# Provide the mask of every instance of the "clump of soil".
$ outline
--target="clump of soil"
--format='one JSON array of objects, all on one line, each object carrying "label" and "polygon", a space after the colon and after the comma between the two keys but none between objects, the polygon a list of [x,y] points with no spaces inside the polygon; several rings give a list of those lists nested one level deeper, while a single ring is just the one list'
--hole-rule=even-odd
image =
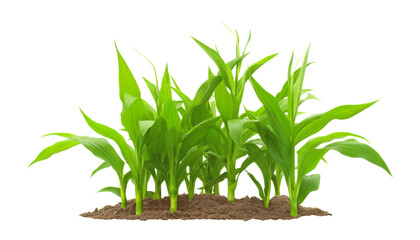
[{"label": "clump of soil", "polygon": [[127,209],[121,209],[120,204],[112,206],[108,205],[100,209],[96,209],[92,212],[83,213],[81,216],[97,219],[136,219],[140,220],[157,219],[181,219],[185,220],[190,219],[229,219],[244,220],[257,219],[261,220],[276,219],[292,219],[304,216],[314,215],[319,216],[327,216],[331,214],[318,208],[313,208],[298,206],[298,217],[291,217],[289,209],[289,200],[287,196],[276,196],[271,199],[269,208],[265,208],[261,199],[254,197],[248,197],[238,199],[233,203],[229,202],[225,196],[204,194],[196,195],[191,202],[188,201],[188,195],[184,194],[179,196],[178,201],[178,210],[173,213],[169,212],[170,201],[168,196],[159,200],[155,200],[148,198],[144,200],[144,210],[142,215],[135,215],[135,199],[127,201]]}]

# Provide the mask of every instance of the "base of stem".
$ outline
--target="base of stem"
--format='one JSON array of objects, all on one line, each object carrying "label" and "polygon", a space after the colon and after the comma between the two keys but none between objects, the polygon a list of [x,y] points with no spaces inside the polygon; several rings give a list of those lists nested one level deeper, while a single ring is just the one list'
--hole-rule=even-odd
[{"label": "base of stem", "polygon": [[176,211],[177,211],[177,202],[178,196],[176,195],[177,196],[170,197],[170,213],[172,213]]}]

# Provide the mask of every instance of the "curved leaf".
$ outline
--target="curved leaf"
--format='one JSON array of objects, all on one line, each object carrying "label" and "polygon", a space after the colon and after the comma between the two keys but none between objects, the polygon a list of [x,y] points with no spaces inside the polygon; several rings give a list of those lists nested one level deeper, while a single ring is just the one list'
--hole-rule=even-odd
[{"label": "curved leaf", "polygon": [[277,53],[270,55],[260,60],[248,67],[248,68],[238,82],[238,85],[236,89],[236,94],[238,101],[238,102],[242,102],[243,92],[244,92],[245,84],[249,79],[252,74],[256,71],[263,65],[279,54]]},{"label": "curved leaf", "polygon": [[119,197],[121,197],[121,192],[120,188],[116,187],[109,186],[111,187],[106,187],[98,191],[98,193],[101,192],[109,192],[113,193]]},{"label": "curved leaf", "polygon": [[131,148],[127,143],[122,135],[120,134],[115,130],[107,126],[94,121],[90,118],[80,109],[81,112],[88,125],[97,133],[107,138],[111,139],[118,145],[123,156],[127,163],[131,165],[134,157]]},{"label": "curved leaf", "polygon": [[103,163],[99,165],[96,169],[92,171],[91,176],[91,177],[99,171],[103,169],[107,168],[111,166],[109,162],[103,162]]},{"label": "curved leaf", "polygon": [[337,107],[329,111],[322,114],[318,114],[314,116],[310,116],[308,120],[304,120],[296,126],[297,131],[295,141],[296,139],[296,144],[310,136],[318,132],[324,128],[329,122],[335,119],[347,119],[352,117],[364,110],[372,105],[378,101],[374,101],[372,102],[363,104],[355,105],[345,105]]},{"label": "curved leaf", "polygon": [[349,139],[340,142],[336,142],[326,145],[324,149],[334,150],[346,156],[354,158],[362,158],[370,162],[375,165],[379,166],[391,175],[392,175],[386,164],[380,155],[372,148],[369,145],[361,143],[354,139]]},{"label": "curved leaf", "polygon": [[303,177],[302,180],[297,198],[297,205],[300,205],[305,199],[308,195],[310,193],[319,189],[320,179],[320,175],[318,174],[314,174],[312,175],[308,175]]},{"label": "curved leaf", "polygon": [[259,197],[260,195],[261,199],[265,199],[265,195],[263,189],[261,185],[255,177],[255,176],[250,173],[247,170],[246,172],[251,179],[254,183],[258,189],[259,193]]},{"label": "curved leaf", "polygon": [[287,117],[284,113],[280,108],[275,98],[269,93],[251,76],[250,80],[253,87],[257,96],[263,105],[265,110],[267,113],[270,124],[276,136],[280,137],[285,144],[289,146],[290,136],[290,130],[291,132],[289,121]]},{"label": "curved leaf", "polygon": [[230,120],[232,119],[236,119],[238,117],[239,109],[239,105],[235,97],[228,92],[224,83],[222,81],[216,88],[214,94],[217,108],[222,118],[225,123]]},{"label": "curved leaf", "polygon": [[132,73],[124,59],[121,55],[117,47],[117,46],[115,42],[115,47],[117,52],[119,69],[119,84],[120,98],[124,106],[126,103],[126,94],[127,94],[132,97],[139,97],[140,99],[141,95],[140,90],[134,77]]},{"label": "curved leaf", "polygon": [[218,52],[212,49],[198,40],[192,37],[195,42],[203,49],[214,62],[217,66],[220,72],[220,74],[224,82],[228,88],[232,91],[232,88],[229,82],[229,78],[228,73],[226,69],[226,64],[221,57]]},{"label": "curved leaf", "polygon": [[111,145],[105,139],[101,138],[96,138],[85,136],[78,136],[70,134],[64,133],[52,133],[51,135],[55,135],[67,138],[68,140],[75,141],[79,142],[81,144],[97,157],[107,162],[109,162],[112,167],[116,172],[121,180],[123,172],[124,163]]},{"label": "curved leaf", "polygon": [[150,92],[156,104],[157,107],[159,103],[158,91],[157,86],[149,81],[148,81],[144,76],[143,79],[149,89]]},{"label": "curved leaf", "polygon": [[32,161],[28,167],[29,167],[35,163],[41,161],[48,159],[48,158],[57,153],[64,151],[73,147],[79,144],[79,142],[70,140],[65,140],[58,142],[46,148],[40,152],[34,161]]}]

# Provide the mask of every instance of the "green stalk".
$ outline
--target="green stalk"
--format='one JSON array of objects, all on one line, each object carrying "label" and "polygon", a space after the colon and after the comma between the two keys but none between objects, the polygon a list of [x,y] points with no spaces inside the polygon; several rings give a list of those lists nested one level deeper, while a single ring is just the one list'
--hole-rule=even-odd
[{"label": "green stalk", "polygon": [[124,209],[125,209],[127,205],[126,192],[125,194],[126,190],[121,187],[120,189],[121,203],[121,208]]},{"label": "green stalk", "polygon": [[[173,168],[169,168],[173,171],[170,171],[169,187],[168,192],[170,200],[170,212],[172,213],[176,211],[177,209],[178,190],[177,185],[177,169],[175,169],[175,166],[171,167]],[[176,164],[172,164],[174,165]]]},{"label": "green stalk", "polygon": [[143,197],[142,190],[140,186],[142,185],[138,183],[136,183],[135,186],[135,191],[136,199],[135,197],[136,205],[136,215],[139,215],[143,213]]},{"label": "green stalk", "polygon": [[269,207],[270,199],[268,194],[264,199],[264,207],[267,208]]},{"label": "green stalk", "polygon": [[290,215],[293,216],[297,216],[297,201],[296,197],[292,195],[293,196],[289,197],[290,209]]},{"label": "green stalk", "polygon": [[264,207],[267,208],[269,207],[270,199],[271,185],[268,189],[267,187],[266,195],[264,199]]},{"label": "green stalk", "polygon": [[188,192],[188,201],[191,201],[194,197],[195,181],[191,181],[191,179],[187,187],[188,189],[187,188]]},{"label": "green stalk", "polygon": [[228,201],[231,202],[235,202],[235,189],[234,187],[235,181],[233,181],[229,179],[228,180]]},{"label": "green stalk", "polygon": [[173,193],[170,197],[170,213],[172,213],[176,211],[177,211],[177,206],[178,194],[173,195]]},{"label": "green stalk", "polygon": [[213,194],[215,195],[219,195],[220,194],[219,191],[219,186],[218,182],[215,186],[214,184],[214,190]]},{"label": "green stalk", "polygon": [[157,199],[161,199],[161,182],[160,184],[157,180],[155,183],[155,188],[154,197],[152,198]]},{"label": "green stalk", "polygon": [[235,146],[232,139],[231,139],[229,135],[229,150],[228,148],[229,155],[227,161],[227,173],[228,193],[228,201],[233,202],[235,202],[235,190],[236,186],[235,175],[235,161],[234,156]]}]

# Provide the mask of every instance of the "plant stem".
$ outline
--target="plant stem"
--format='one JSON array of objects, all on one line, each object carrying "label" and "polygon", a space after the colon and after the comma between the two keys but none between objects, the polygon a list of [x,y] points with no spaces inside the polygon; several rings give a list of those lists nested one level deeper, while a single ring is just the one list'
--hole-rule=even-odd
[{"label": "plant stem", "polygon": [[280,187],[283,174],[282,173],[280,169],[281,168],[277,168],[275,173],[274,175],[275,181],[273,181],[273,182],[275,193],[274,195],[276,196],[280,195]]},{"label": "plant stem", "polygon": [[234,187],[235,182],[233,179],[233,181],[229,179],[228,180],[228,201],[231,202],[235,202],[235,185]]},{"label": "plant stem", "polygon": [[139,186],[136,186],[139,184],[136,184],[135,188],[136,200],[135,198],[136,202],[136,215],[139,215],[143,213],[143,196],[142,191]]},{"label": "plant stem", "polygon": [[157,182],[155,182],[155,188],[154,197],[152,198],[157,199],[161,199],[161,183]]},{"label": "plant stem", "polygon": [[188,191],[188,201],[191,201],[194,197],[195,190],[194,192],[195,186],[195,180],[194,182],[191,178],[187,188],[189,189],[187,189]]},{"label": "plant stem", "polygon": [[219,195],[219,184],[215,184],[217,185],[214,185],[214,193],[212,194],[216,195]]},{"label": "plant stem", "polygon": [[120,187],[121,202],[121,208],[124,209],[125,209],[127,205],[127,201],[125,193],[125,189],[121,188]]},{"label": "plant stem", "polygon": [[171,195],[170,198],[170,213],[172,213],[176,211],[177,211],[177,202],[178,196],[176,193],[175,195]]},{"label": "plant stem", "polygon": [[297,216],[297,202],[296,198],[292,196],[293,197],[289,197],[290,211],[290,215],[293,216]]}]

